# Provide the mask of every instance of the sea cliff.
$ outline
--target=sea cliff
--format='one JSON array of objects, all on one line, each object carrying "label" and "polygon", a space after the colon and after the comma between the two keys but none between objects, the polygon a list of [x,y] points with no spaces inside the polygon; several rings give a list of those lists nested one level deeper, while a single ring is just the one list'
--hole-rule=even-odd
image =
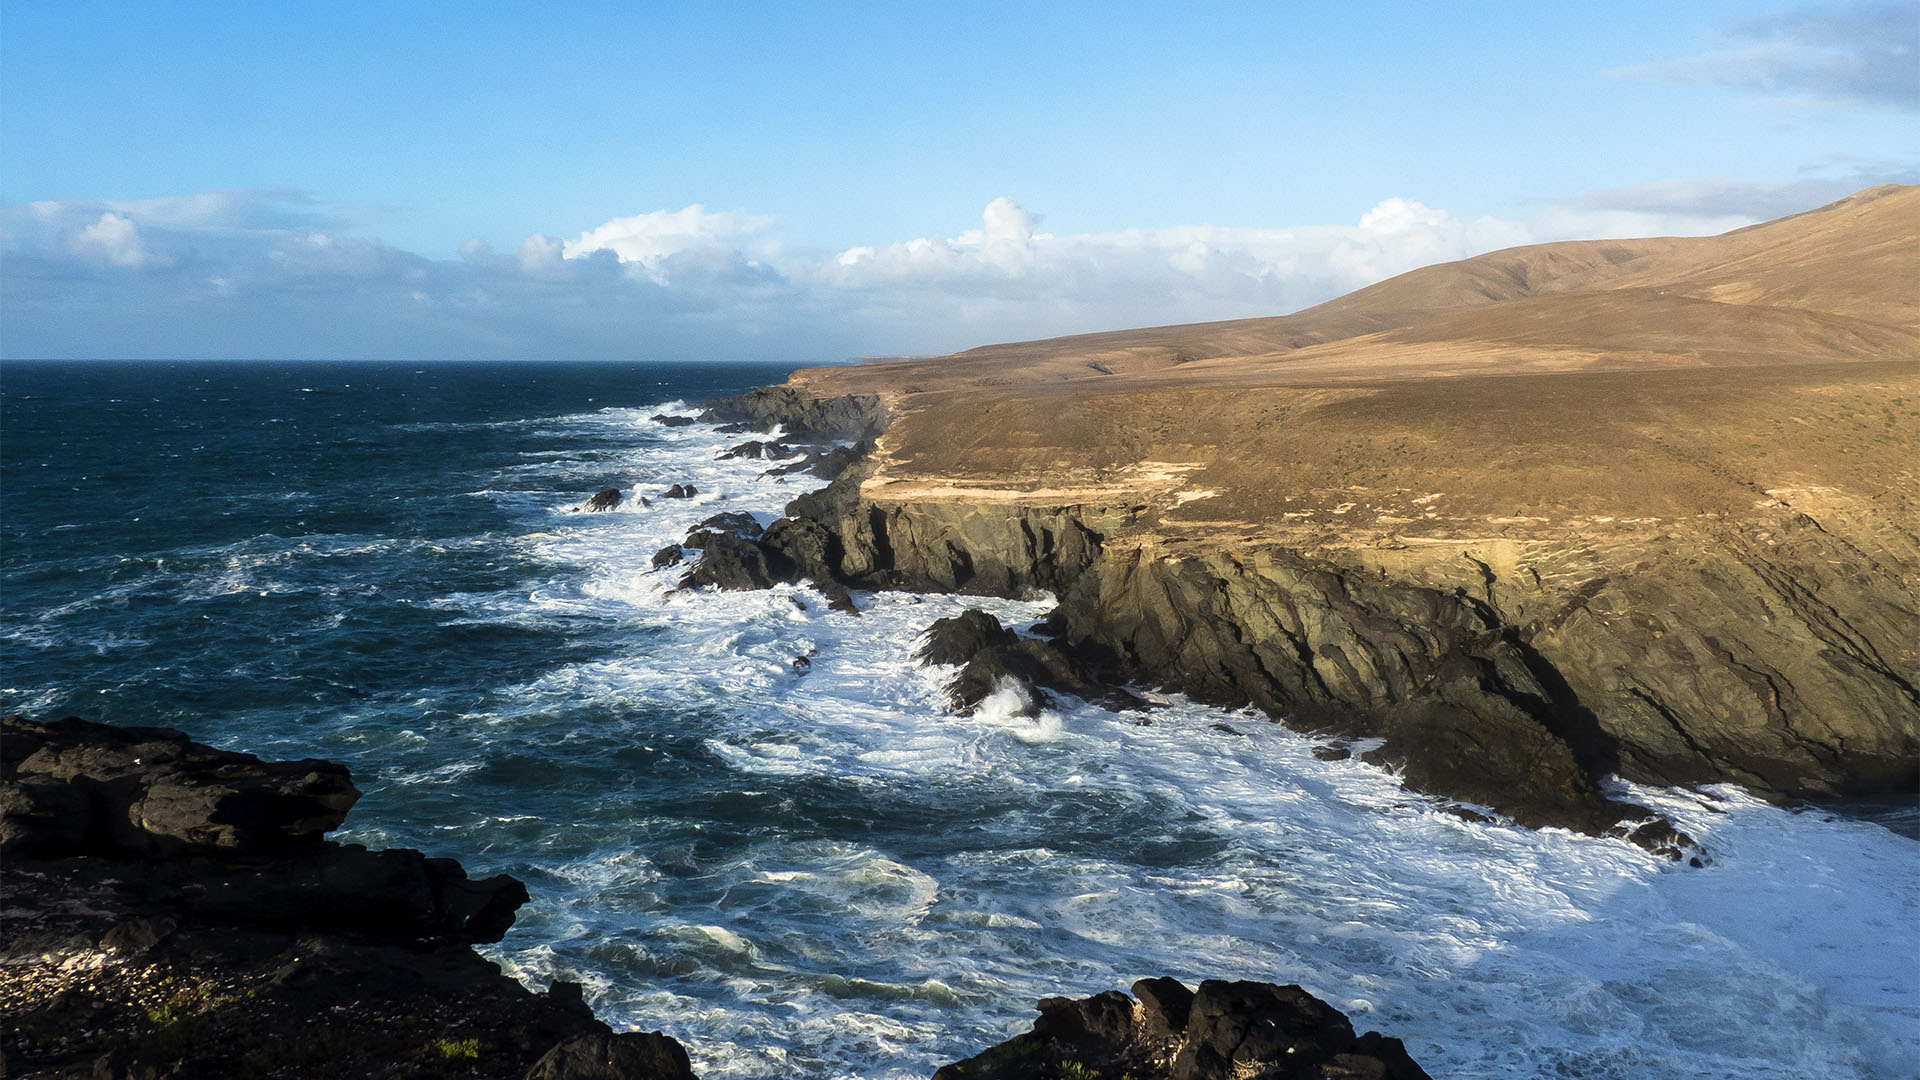
[{"label": "sea cliff", "polygon": [[1418,788],[1536,825],[1618,833],[1677,858],[1691,843],[1607,791],[1610,776],[1650,784],[1734,783],[1782,800],[1913,789],[1920,769],[1915,451],[1920,447],[1920,311],[1882,271],[1901,264],[1898,237],[1920,234],[1920,191],[1885,187],[1795,218],[1713,239],[1550,245],[1426,269],[1297,316],[1002,346],[935,360],[800,372],[784,385],[711,405],[711,419],[825,437],[871,439],[859,464],[795,503],[773,532],[814,536],[788,574],[841,586],[1058,596],[1054,641],[1105,678],[1176,691],[1316,732],[1377,740],[1364,753]]}]

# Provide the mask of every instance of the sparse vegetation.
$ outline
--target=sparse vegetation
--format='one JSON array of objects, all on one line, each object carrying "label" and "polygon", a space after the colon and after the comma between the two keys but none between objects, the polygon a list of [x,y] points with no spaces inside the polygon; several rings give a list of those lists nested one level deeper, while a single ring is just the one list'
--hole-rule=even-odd
[{"label": "sparse vegetation", "polygon": [[450,1062],[476,1061],[480,1056],[482,1048],[478,1038],[451,1039],[443,1037],[433,1040],[430,1044],[430,1049],[443,1060]]}]

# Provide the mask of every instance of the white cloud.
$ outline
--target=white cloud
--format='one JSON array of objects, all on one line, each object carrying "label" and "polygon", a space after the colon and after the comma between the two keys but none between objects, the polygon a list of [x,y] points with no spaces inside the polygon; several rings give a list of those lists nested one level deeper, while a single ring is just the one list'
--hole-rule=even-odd
[{"label": "white cloud", "polygon": [[68,239],[68,249],[83,259],[134,270],[156,260],[145,248],[137,226],[130,218],[118,213],[105,212],[96,221],[71,234]]},{"label": "white cloud", "polygon": [[523,273],[536,277],[557,277],[562,271],[561,262],[565,248],[564,242],[536,232],[524,239],[519,254],[519,264]]},{"label": "white cloud", "polygon": [[622,264],[636,264],[658,283],[667,281],[661,266],[669,259],[681,254],[739,250],[766,236],[773,224],[773,219],[727,212],[711,213],[697,203],[677,211],[662,210],[611,220],[582,234],[578,240],[564,243],[564,256],[569,259],[582,258],[601,251],[612,252]]},{"label": "white cloud", "polygon": [[[369,237],[311,225],[309,198],[280,209],[260,193],[118,203],[50,202],[0,208],[0,260],[9,350],[36,354],[314,355],[316,341],[340,356],[711,356],[818,362],[865,354],[938,353],[985,343],[1112,328],[1286,313],[1416,267],[1509,246],[1560,239],[1716,232],[1823,202],[1805,180],[1770,186],[1712,179],[1671,181],[1595,193],[1556,203],[1525,219],[1463,218],[1408,197],[1384,199],[1347,224],[1264,228],[1199,225],[1077,234],[1041,233],[1039,216],[1007,196],[987,204],[976,229],[835,251],[786,250],[771,219],[692,206],[614,219],[566,241],[535,232],[510,253],[471,240],[449,259],[424,259]],[[180,314],[161,326],[136,314],[162,308]]]}]

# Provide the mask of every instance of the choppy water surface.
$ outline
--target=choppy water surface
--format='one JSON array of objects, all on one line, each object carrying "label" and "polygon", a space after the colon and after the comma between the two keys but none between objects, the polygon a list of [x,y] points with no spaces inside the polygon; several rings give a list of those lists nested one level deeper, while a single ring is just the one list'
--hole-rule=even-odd
[{"label": "choppy water surface", "polygon": [[[1436,1077],[1899,1077],[1920,1059],[1920,844],[1869,821],[1772,808],[1733,790],[1633,792],[1666,810],[1715,854],[1709,869],[1674,868],[1622,843],[1460,822],[1358,762],[1319,762],[1309,741],[1258,719],[1171,701],[1146,718],[1077,706],[1033,720],[943,714],[941,675],[910,662],[914,635],[967,604],[949,597],[861,594],[862,616],[836,614],[808,590],[681,594],[650,557],[708,514],[745,509],[768,521],[813,479],[762,479],[763,462],[715,460],[738,437],[648,419],[785,373],[743,366],[9,365],[1,369],[0,702],[6,709],[182,726],[206,741],[274,756],[321,755],[350,763],[366,793],[349,838],[455,855],[475,874],[514,873],[535,897],[495,956],[531,984],[575,978],[610,1021],[680,1036],[704,1077],[917,1077],[1026,1027],[1036,997],[1121,987],[1144,974],[1298,981],[1369,1026],[1400,1036]],[[566,510],[605,485],[653,492],[692,482],[700,497],[591,515]],[[1045,601],[986,603],[1011,625],[1040,619]]]}]

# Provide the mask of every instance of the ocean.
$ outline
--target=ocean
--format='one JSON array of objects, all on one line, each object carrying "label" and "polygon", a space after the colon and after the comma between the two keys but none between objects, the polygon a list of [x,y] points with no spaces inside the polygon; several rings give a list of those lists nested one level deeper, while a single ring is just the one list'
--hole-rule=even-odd
[{"label": "ocean", "polygon": [[[1408,1048],[1436,1078],[1910,1078],[1920,1057],[1920,843],[1864,816],[1770,806],[1733,788],[1625,791],[1670,815],[1712,853],[1703,870],[1667,863],[1622,842],[1463,821],[1360,762],[1316,760],[1313,741],[1257,717],[1164,698],[1146,719],[1068,702],[1032,721],[992,709],[957,718],[942,707],[943,672],[911,661],[916,634],[975,603],[1017,626],[1043,618],[1048,600],[988,601],[900,593],[856,594],[863,615],[838,614],[803,586],[748,593],[681,592],[651,557],[709,514],[744,510],[767,522],[817,479],[763,477],[766,462],[716,458],[741,437],[649,419],[786,376],[772,366],[596,364],[9,363],[0,368],[0,709],[183,728],[204,742],[276,758],[320,756],[350,764],[364,795],[341,839],[458,857],[473,875],[515,874],[534,897],[491,956],[534,988],[570,978],[609,1023],[678,1036],[702,1077],[916,1077],[1026,1029],[1039,996],[1092,994],[1153,975],[1294,981]],[[602,515],[569,511],[608,486],[655,497]],[[698,488],[693,500],[658,499],[675,482]]]}]

